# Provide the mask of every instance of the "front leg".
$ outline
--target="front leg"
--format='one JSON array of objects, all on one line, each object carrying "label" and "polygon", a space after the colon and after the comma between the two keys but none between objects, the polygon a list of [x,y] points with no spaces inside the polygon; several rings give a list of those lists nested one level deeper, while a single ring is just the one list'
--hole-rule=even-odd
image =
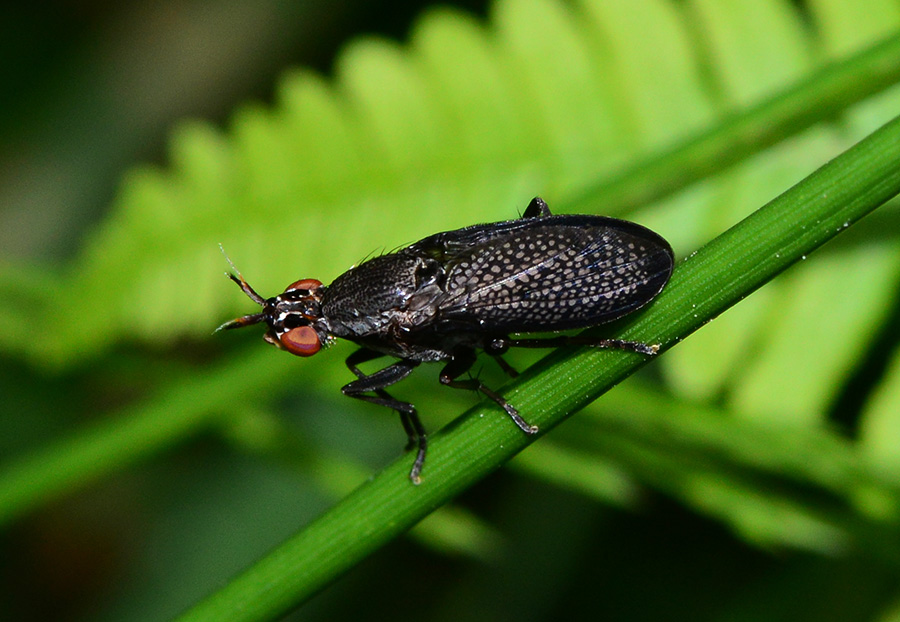
[{"label": "front leg", "polygon": [[[384,389],[407,377],[420,362],[403,359],[387,367],[368,375],[361,371],[357,365],[385,355],[370,349],[362,348],[349,356],[346,361],[348,368],[359,378],[341,388],[342,393],[347,396],[390,408],[398,412],[408,439],[407,449],[417,447],[417,454],[409,476],[415,485],[420,483],[420,475],[425,459],[427,447],[427,437],[424,427],[418,417],[415,407],[410,403],[398,400],[389,395]],[[375,393],[375,395],[366,395],[366,393]]]}]

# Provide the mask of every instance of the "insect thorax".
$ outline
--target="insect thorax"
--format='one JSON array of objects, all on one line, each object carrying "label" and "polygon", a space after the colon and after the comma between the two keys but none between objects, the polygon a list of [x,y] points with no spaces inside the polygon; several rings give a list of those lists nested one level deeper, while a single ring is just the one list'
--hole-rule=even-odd
[{"label": "insect thorax", "polygon": [[395,340],[428,325],[437,312],[438,300],[443,294],[440,287],[443,270],[433,259],[403,254],[391,254],[374,258],[353,268],[336,279],[327,289],[322,300],[322,314],[327,320],[334,335],[361,343],[386,341],[385,346],[389,349]]}]

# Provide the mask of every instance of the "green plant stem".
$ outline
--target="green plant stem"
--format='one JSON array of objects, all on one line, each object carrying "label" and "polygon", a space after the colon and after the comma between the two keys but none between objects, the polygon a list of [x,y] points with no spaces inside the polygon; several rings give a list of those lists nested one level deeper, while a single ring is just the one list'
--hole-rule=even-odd
[{"label": "green plant stem", "polygon": [[[183,616],[182,621],[275,619],[285,614],[385,543],[522,450],[535,439],[524,436],[496,407],[484,405],[473,409],[434,435],[421,486],[412,486],[406,478],[412,459],[409,455],[391,465],[284,544]],[[900,188],[900,120],[894,120],[699,250],[678,267],[670,283],[651,308],[621,327],[614,337],[657,342],[667,349],[899,192]],[[622,352],[584,349],[550,354],[502,392],[544,433],[648,362],[644,356]]]},{"label": "green plant stem", "polygon": [[570,210],[576,213],[587,210],[586,206],[604,205],[604,213],[615,214],[622,213],[664,197],[697,181],[724,170],[729,166],[780,141],[837,115],[855,103],[886,88],[900,80],[900,35],[894,35],[857,54],[825,66],[791,88],[749,109],[725,118],[707,131],[669,149],[660,151],[645,159],[638,159],[626,169],[598,181],[569,201]]}]

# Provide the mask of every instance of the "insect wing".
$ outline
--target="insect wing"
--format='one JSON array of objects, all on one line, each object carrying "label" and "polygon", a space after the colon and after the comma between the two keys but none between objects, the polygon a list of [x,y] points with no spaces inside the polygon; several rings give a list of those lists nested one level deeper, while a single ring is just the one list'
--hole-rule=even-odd
[{"label": "insect wing", "polygon": [[668,280],[674,264],[671,247],[660,236],[636,224],[609,218],[585,216],[555,216],[528,222],[459,252],[445,262],[447,299],[441,303],[441,316],[449,328],[461,324],[479,327],[481,331],[516,332],[540,332],[584,327],[614,320],[640,308],[656,296]]}]

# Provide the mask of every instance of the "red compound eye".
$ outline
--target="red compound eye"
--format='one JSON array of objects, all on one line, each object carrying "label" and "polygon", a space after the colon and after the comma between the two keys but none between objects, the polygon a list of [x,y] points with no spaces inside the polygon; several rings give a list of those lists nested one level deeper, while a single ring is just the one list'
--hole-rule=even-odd
[{"label": "red compound eye", "polygon": [[295,355],[305,357],[311,356],[318,352],[321,348],[321,344],[318,335],[313,327],[308,325],[293,328],[281,335],[280,342],[283,348],[287,351]]},{"label": "red compound eye", "polygon": [[301,279],[288,286],[285,291],[300,290],[315,290],[323,286],[320,280],[314,279]]}]

